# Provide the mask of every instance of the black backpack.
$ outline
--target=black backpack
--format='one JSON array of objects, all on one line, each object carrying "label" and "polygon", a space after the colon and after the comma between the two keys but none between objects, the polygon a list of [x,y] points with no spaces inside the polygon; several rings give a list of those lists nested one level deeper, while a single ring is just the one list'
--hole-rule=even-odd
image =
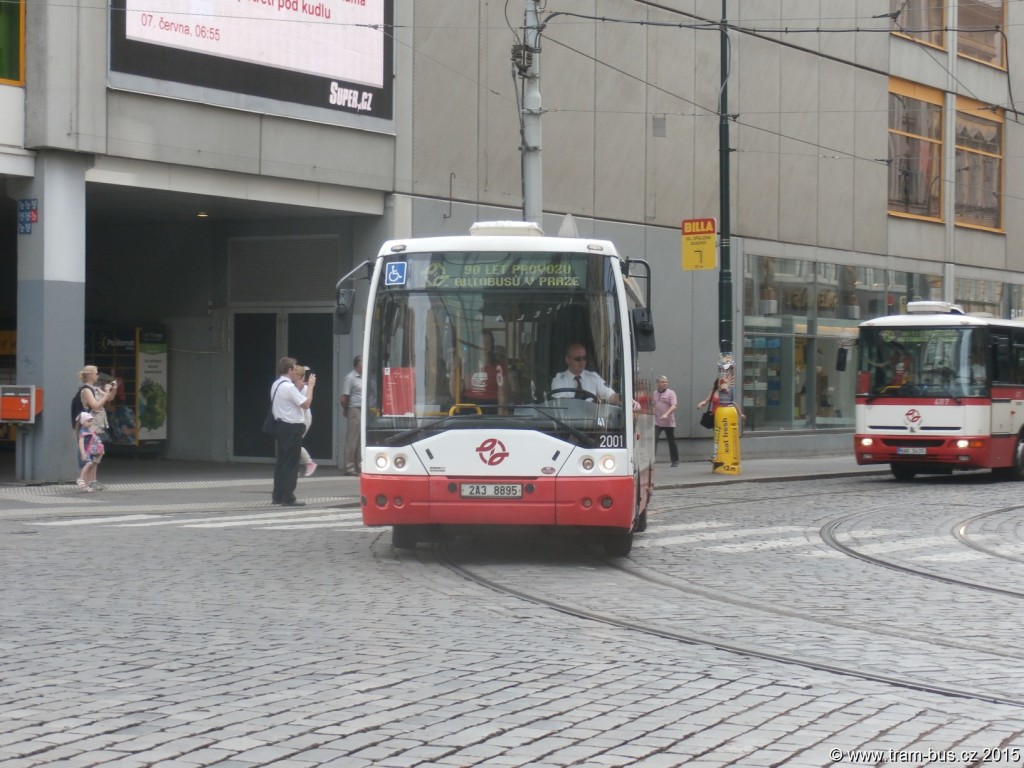
[{"label": "black backpack", "polygon": [[88,385],[81,385],[77,391],[71,403],[71,419],[72,427],[74,428],[78,426],[78,417],[86,409],[82,403],[81,394],[83,390],[87,388]]}]

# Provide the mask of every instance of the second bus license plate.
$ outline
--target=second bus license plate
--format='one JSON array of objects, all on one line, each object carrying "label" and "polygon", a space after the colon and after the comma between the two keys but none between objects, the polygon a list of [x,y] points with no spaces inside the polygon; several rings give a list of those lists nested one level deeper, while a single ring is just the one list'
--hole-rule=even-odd
[{"label": "second bus license plate", "polygon": [[460,487],[460,493],[462,498],[485,498],[489,499],[500,498],[522,498],[522,485],[505,483],[503,484],[491,483],[463,483]]},{"label": "second bus license plate", "polygon": [[926,455],[927,449],[923,447],[897,447],[897,455]]}]

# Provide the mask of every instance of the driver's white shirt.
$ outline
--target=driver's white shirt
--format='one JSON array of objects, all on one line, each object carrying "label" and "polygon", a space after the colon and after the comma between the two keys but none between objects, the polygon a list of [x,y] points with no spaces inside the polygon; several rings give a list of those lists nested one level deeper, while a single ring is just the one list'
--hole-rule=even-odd
[{"label": "driver's white shirt", "polygon": [[[582,389],[587,391],[606,401],[616,394],[614,390],[608,386],[600,375],[593,371],[584,369],[580,374]],[[574,398],[576,387],[575,375],[568,369],[555,375],[552,380],[551,390],[566,389],[573,391],[556,392],[550,396],[554,398]]]}]

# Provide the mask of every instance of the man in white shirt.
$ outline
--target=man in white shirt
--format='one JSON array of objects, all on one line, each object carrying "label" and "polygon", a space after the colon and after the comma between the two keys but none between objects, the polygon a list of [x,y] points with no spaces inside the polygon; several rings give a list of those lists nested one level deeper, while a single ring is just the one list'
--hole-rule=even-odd
[{"label": "man in white shirt", "polygon": [[356,355],[353,361],[353,369],[347,374],[342,383],[340,401],[346,421],[346,435],[344,453],[342,460],[345,474],[350,475],[359,475],[361,470],[360,463],[361,404],[363,395],[362,362],[362,355]]},{"label": "man in white shirt", "polygon": [[290,357],[282,357],[278,364],[279,377],[271,387],[272,411],[275,422],[276,457],[272,503],[288,506],[305,506],[304,502],[296,500],[294,493],[297,482],[297,474],[305,422],[304,412],[311,406],[316,380],[316,374],[310,374],[305,395],[301,390],[301,376],[296,373],[297,361]]},{"label": "man in white shirt", "polygon": [[[582,344],[575,342],[568,346],[565,357],[567,370],[560,372],[553,377],[551,387],[553,398],[565,398],[592,399],[596,397],[613,404],[619,404],[620,400],[618,395],[603,379],[599,374],[586,368],[588,358],[586,350]],[[564,390],[557,393],[553,390]]]}]

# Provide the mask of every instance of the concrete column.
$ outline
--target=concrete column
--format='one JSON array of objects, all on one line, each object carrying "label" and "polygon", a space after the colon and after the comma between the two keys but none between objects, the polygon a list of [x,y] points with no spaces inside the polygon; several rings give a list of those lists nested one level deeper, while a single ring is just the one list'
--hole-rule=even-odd
[{"label": "concrete column", "polygon": [[34,178],[8,180],[8,193],[13,198],[38,200],[38,218],[30,234],[18,234],[17,353],[17,384],[34,384],[44,389],[44,410],[34,426],[27,428],[18,436],[16,460],[19,481],[70,481],[78,475],[74,432],[70,423],[68,404],[78,386],[77,373],[84,364],[86,244],[85,172],[93,163],[91,156],[54,151],[40,151],[36,157]]}]

